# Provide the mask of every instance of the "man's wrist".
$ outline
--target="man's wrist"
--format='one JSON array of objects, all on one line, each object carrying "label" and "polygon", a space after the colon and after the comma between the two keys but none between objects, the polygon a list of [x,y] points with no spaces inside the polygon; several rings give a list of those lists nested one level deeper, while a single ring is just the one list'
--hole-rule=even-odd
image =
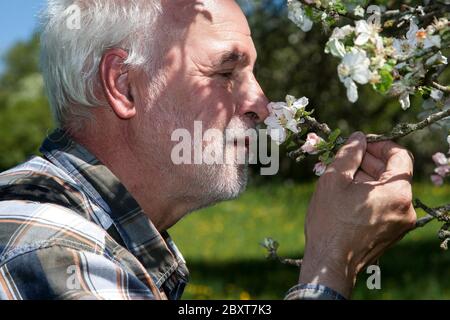
[{"label": "man's wrist", "polygon": [[302,284],[300,283],[294,287],[289,290],[285,297],[285,300],[346,300],[346,298],[339,293],[330,288],[322,285],[314,284]]},{"label": "man's wrist", "polygon": [[347,299],[350,298],[354,285],[356,277],[349,270],[348,266],[336,264],[337,263],[327,263],[324,261],[319,261],[305,257],[302,264],[299,281],[300,284],[307,284],[322,285],[335,291]]}]

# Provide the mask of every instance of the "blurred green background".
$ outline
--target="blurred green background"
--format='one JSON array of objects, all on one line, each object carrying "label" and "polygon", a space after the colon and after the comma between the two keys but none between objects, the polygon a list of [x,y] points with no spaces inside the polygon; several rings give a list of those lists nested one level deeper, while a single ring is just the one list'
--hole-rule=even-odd
[{"label": "blurred green background", "polygon": [[[283,156],[280,173],[275,177],[260,177],[253,175],[248,191],[238,200],[224,203],[187,217],[171,230],[172,236],[186,257],[191,273],[192,282],[187,288],[184,298],[237,299],[282,298],[286,291],[297,282],[298,270],[265,259],[265,251],[258,243],[270,235],[281,243],[280,254],[290,257],[300,257],[304,246],[303,224],[308,202],[314,189],[313,160],[298,165]],[[417,98],[408,112],[401,111],[398,101],[377,95],[369,87],[362,90],[358,103],[352,105],[346,100],[345,89],[338,79],[336,71],[337,60],[322,53],[327,36],[317,27],[307,34],[303,33],[287,20],[286,8],[281,0],[242,1],[248,16],[259,56],[256,75],[267,95],[273,101],[283,100],[287,93],[298,96],[308,96],[318,118],[343,130],[345,135],[358,129],[368,133],[379,133],[387,131],[398,121],[416,121],[422,105]],[[17,43],[2,57],[4,66],[0,79],[0,172],[35,154],[42,140],[53,126],[38,67],[39,45],[39,32],[28,40]],[[439,299],[450,298],[450,255],[439,248],[437,236],[438,224],[432,224],[409,235],[391,250],[381,259],[382,289],[371,291],[365,285],[367,275],[361,275],[354,297],[361,299]],[[435,188],[428,181],[433,168],[431,156],[434,152],[447,150],[444,134],[439,130],[430,129],[399,141],[412,150],[416,158],[415,195],[431,206],[447,203],[450,199],[450,187]]]}]

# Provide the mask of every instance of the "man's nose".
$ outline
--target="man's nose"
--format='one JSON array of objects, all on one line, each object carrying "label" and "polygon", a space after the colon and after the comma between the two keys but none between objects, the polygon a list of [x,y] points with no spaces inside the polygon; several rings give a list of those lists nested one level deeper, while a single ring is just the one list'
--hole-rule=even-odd
[{"label": "man's nose", "polygon": [[261,123],[269,116],[269,112],[267,108],[269,101],[265,95],[262,89],[252,74],[250,81],[246,85],[242,86],[239,99],[241,103],[238,112],[240,116],[244,116],[248,117],[257,124]]}]

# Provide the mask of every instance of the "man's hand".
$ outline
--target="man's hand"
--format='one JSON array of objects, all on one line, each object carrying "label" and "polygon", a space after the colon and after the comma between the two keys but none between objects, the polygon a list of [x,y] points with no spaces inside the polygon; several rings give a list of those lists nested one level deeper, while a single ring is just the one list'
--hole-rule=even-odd
[{"label": "man's hand", "polygon": [[412,195],[411,182],[413,171],[413,163],[408,151],[390,141],[367,144],[363,133],[355,133],[350,138],[347,144],[340,149],[334,162],[320,179],[310,204],[305,225],[306,247],[300,277],[300,283],[314,283],[324,285],[340,293],[346,297],[350,296],[358,273],[367,265],[376,261],[386,249],[399,240],[415,225],[416,214],[412,204]]}]

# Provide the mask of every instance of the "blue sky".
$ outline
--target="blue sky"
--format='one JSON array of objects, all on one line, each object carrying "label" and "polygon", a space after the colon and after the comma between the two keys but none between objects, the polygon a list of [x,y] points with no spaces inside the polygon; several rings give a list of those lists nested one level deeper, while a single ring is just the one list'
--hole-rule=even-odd
[{"label": "blue sky", "polygon": [[38,25],[38,20],[37,15],[45,3],[45,0],[0,0],[0,56],[2,56],[9,47],[18,41],[28,39]]}]

